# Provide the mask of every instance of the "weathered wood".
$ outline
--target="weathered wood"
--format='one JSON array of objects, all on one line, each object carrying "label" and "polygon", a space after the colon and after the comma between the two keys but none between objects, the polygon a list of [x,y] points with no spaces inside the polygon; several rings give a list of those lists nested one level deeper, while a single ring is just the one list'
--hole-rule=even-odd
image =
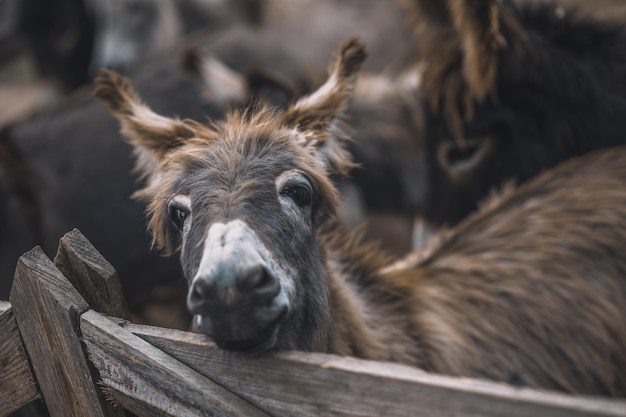
[{"label": "weathered wood", "polygon": [[114,268],[78,230],[74,229],[63,236],[60,240],[58,250],[54,260],[55,265],[80,293],[92,309],[110,316],[130,319],[130,314],[124,298],[118,275]]},{"label": "weathered wood", "polygon": [[225,416],[267,416],[263,412],[162,352],[139,337],[126,330],[107,318],[94,311],[89,311],[81,316],[81,330],[91,361],[99,371],[104,385],[124,407],[141,416],[202,416],[206,415]]},{"label": "weathered wood", "polygon": [[273,415],[292,416],[413,416],[436,417],[441,416],[574,417],[626,417],[626,401],[595,398],[579,398],[562,394],[520,389],[502,384],[430,374],[402,365],[369,361],[319,354],[289,352],[255,358],[247,358],[220,350],[205,336],[173,330],[128,324],[126,328],[183,363]]},{"label": "weathered wood", "polygon": [[9,302],[0,301],[0,416],[5,416],[27,404],[40,398],[37,386],[32,373],[24,347],[21,340],[15,318]]},{"label": "weathered wood", "polygon": [[52,416],[108,416],[121,415],[121,409],[114,412],[92,379],[86,358],[79,339],[79,315],[89,308],[84,300],[38,246],[19,259],[10,298],[18,327],[31,364],[44,400]]}]

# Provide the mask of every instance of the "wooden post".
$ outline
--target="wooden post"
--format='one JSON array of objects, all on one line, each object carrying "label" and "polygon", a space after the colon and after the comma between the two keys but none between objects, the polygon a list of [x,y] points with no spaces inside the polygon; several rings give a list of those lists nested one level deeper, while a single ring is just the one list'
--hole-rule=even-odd
[{"label": "wooden post", "polygon": [[17,324],[44,400],[52,416],[101,417],[123,415],[123,410],[113,410],[112,405],[105,400],[100,390],[94,382],[80,340],[79,315],[90,308],[76,290],[39,248],[37,247],[19,258],[10,297]]},{"label": "wooden post", "polygon": [[0,301],[0,416],[6,416],[27,404],[40,398],[39,394],[17,326],[10,303]]},{"label": "wooden post", "polygon": [[126,319],[130,319],[130,314],[125,301],[118,275],[114,268],[78,230],[74,229],[66,234],[61,238],[54,262],[57,267],[85,299],[92,309],[107,315]]}]

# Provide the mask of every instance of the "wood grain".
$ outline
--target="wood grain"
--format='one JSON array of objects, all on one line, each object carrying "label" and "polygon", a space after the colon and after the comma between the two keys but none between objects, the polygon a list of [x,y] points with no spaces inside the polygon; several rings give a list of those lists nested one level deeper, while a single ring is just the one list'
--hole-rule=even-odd
[{"label": "wood grain", "polygon": [[205,336],[179,331],[127,324],[126,328],[198,372],[275,416],[412,416],[437,417],[442,416],[573,417],[626,416],[626,401],[597,398],[579,398],[567,395],[516,388],[502,384],[430,374],[407,366],[320,354],[289,352],[255,358],[248,358],[220,350]]},{"label": "wood grain", "polygon": [[130,319],[130,314],[122,290],[118,275],[113,267],[80,232],[77,228],[63,236],[60,240],[58,250],[54,260],[56,266],[78,291],[87,302],[91,308],[110,316]]},{"label": "wood grain", "polygon": [[10,297],[17,324],[44,400],[52,416],[99,417],[121,415],[121,410],[113,411],[110,403],[106,402],[100,391],[93,382],[86,358],[79,339],[79,315],[88,309],[87,303],[47,257],[38,246],[18,259],[15,277]]},{"label": "wood grain", "polygon": [[122,406],[140,416],[203,416],[207,415],[224,416],[268,416],[240,398],[224,389],[161,351],[107,318],[92,310],[82,315],[81,320],[82,333],[91,361],[99,370],[104,387],[109,390]]},{"label": "wood grain", "polygon": [[0,302],[0,400],[0,416],[6,416],[27,404],[40,398],[37,386],[32,373],[24,347],[22,343],[10,303],[6,302]]}]

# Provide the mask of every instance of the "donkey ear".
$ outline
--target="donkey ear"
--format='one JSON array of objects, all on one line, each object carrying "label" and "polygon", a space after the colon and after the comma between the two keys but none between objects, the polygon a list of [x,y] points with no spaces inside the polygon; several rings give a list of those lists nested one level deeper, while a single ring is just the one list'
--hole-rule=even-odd
[{"label": "donkey ear", "polygon": [[346,110],[355,87],[357,74],[367,55],[363,44],[356,38],[352,38],[339,45],[335,52],[328,79],[324,84],[311,94],[301,98],[281,115],[281,123],[286,127],[295,129],[299,134],[302,145],[312,150],[317,158],[325,165],[329,173],[344,174],[352,165],[348,154],[344,147],[347,135],[342,129],[340,118]]},{"label": "donkey ear", "polygon": [[511,17],[504,8],[501,0],[448,0],[451,17],[461,43],[463,54],[463,74],[474,100],[482,101],[489,93],[495,93],[496,86],[498,58],[501,51],[507,47],[507,40],[503,31],[508,20],[511,24]]},{"label": "donkey ear", "polygon": [[158,162],[167,152],[181,144],[184,140],[198,136],[201,130],[207,129],[194,121],[173,119],[162,116],[155,113],[141,102],[128,79],[113,70],[101,69],[95,77],[95,95],[102,100],[112,114],[121,122],[123,135],[127,137],[138,152],[138,169],[145,175],[150,175]]}]

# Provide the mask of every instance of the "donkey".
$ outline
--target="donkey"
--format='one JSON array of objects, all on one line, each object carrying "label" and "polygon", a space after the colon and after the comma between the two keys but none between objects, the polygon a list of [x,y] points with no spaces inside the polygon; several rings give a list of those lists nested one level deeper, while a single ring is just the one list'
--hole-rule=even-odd
[{"label": "donkey", "polygon": [[362,44],[353,38],[338,46],[327,81],[313,93],[303,97],[283,111],[263,106],[231,112],[224,121],[207,124],[164,117],[142,104],[127,78],[105,69],[97,75],[95,93],[121,123],[122,131],[138,153],[137,166],[147,184],[135,197],[146,202],[153,243],[169,255],[178,252],[189,287],[186,306],[195,317],[194,330],[211,336],[220,348],[252,354],[289,349],[324,352],[411,364],[432,372],[489,379],[574,393],[617,396],[626,394],[626,149],[620,148],[573,161],[516,190],[508,190],[459,227],[432,241],[425,249],[394,265],[377,249],[338,229],[335,218],[339,196],[329,176],[345,174],[352,164],[344,147],[348,136],[341,118],[353,90],[357,72],[366,55]]},{"label": "donkey", "polygon": [[626,25],[585,17],[557,4],[500,0],[402,0],[411,10],[422,71],[420,94],[425,112],[424,147],[428,188],[425,195],[424,218],[432,223],[454,225],[473,211],[492,189],[512,180],[520,183],[565,160],[597,149],[626,144],[626,51]]}]

